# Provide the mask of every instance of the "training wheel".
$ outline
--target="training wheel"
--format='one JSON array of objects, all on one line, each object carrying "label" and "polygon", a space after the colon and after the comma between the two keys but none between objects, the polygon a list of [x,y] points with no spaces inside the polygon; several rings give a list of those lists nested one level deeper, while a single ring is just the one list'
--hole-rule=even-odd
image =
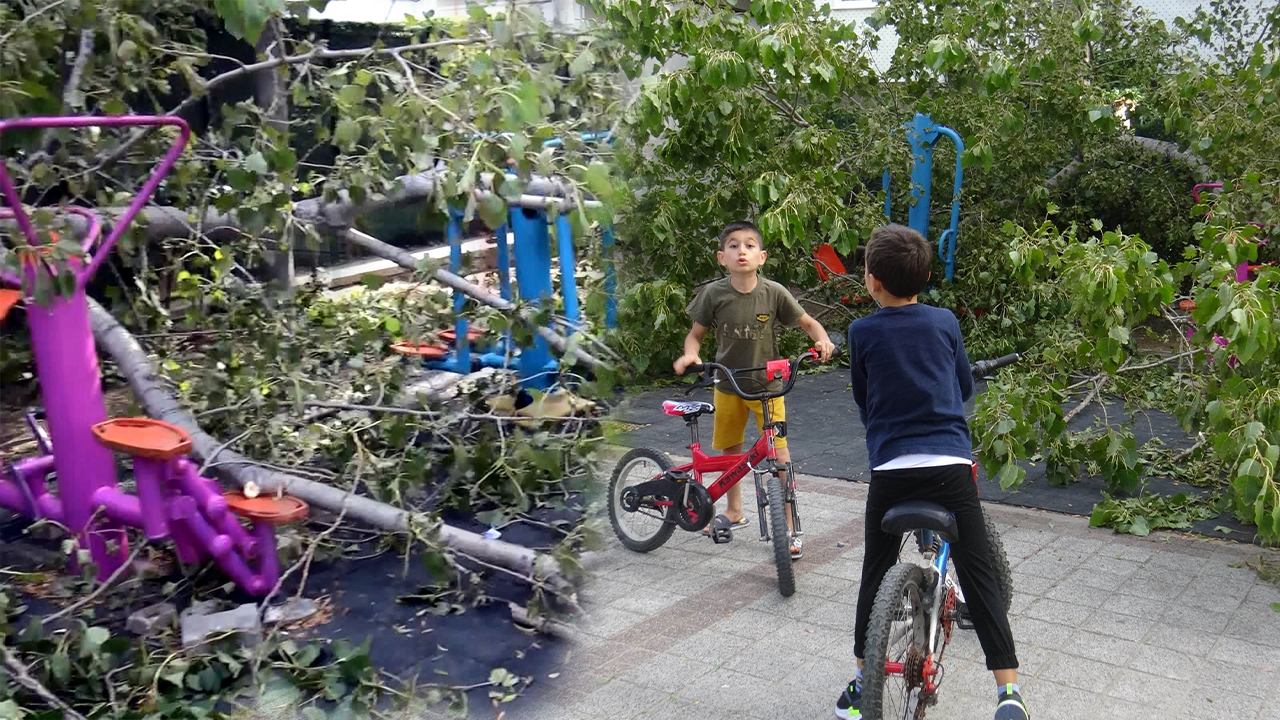
[{"label": "training wheel", "polygon": [[93,436],[103,445],[131,456],[159,460],[168,460],[190,453],[192,446],[191,440],[187,433],[177,426],[158,420],[147,418],[116,418],[96,424],[92,427]]},{"label": "training wheel", "polygon": [[278,497],[268,494],[250,498],[239,492],[226,492],[223,496],[231,510],[241,517],[257,522],[262,522],[277,526],[291,524],[307,517],[309,513],[309,506],[301,499],[287,495]]},{"label": "training wheel", "polygon": [[431,360],[438,360],[447,357],[450,348],[442,345],[424,342],[398,342],[390,346],[392,350],[400,355],[416,357]]}]

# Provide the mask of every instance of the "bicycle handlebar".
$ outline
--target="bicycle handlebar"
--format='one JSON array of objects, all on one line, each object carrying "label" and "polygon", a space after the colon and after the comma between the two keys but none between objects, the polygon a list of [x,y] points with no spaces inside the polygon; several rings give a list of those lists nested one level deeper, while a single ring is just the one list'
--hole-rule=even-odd
[{"label": "bicycle handlebar", "polygon": [[1018,362],[1021,358],[1020,354],[1016,353],[1012,353],[992,360],[984,360],[971,364],[970,368],[971,372],[975,377],[988,374],[995,370]]},{"label": "bicycle handlebar", "polygon": [[[173,144],[138,192],[124,214],[117,219],[110,233],[84,268],[76,274],[78,287],[82,289],[93,276],[131,223],[154,193],[161,181],[172,169],[190,139],[191,131],[185,120],[175,116],[150,116],[124,115],[120,116],[85,116],[37,117],[0,120],[0,134],[7,130],[31,128],[136,127],[160,126],[164,125],[178,127],[180,131]],[[20,197],[4,164],[0,162],[0,192],[20,229],[30,245],[40,245],[33,224],[23,208]],[[89,247],[91,238],[87,232],[84,247]],[[89,230],[91,234],[94,227],[91,219]],[[68,210],[76,214],[84,214],[73,210]]]},{"label": "bicycle handlebar", "polygon": [[[809,349],[788,363],[786,374],[787,381],[781,392],[771,393],[767,390],[757,393],[745,393],[737,383],[734,375],[738,373],[761,371],[771,372],[777,370],[771,362],[768,366],[748,368],[732,369],[715,362],[706,362],[699,364],[692,364],[685,368],[685,372],[691,371],[704,374],[704,378],[690,386],[686,394],[699,387],[706,387],[713,384],[708,370],[721,370],[732,387],[735,394],[745,400],[761,400],[784,396],[791,390],[798,376],[796,371],[804,360],[818,357],[816,349]],[[765,380],[773,380],[768,375]]]}]

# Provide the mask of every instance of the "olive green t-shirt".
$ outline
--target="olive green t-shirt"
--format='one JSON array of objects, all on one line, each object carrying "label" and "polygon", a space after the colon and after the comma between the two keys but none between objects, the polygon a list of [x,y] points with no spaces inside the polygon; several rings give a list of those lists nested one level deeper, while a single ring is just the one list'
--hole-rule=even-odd
[{"label": "olive green t-shirt", "polygon": [[[778,338],[784,327],[795,325],[806,313],[787,289],[778,283],[760,277],[754,289],[746,294],[733,288],[729,278],[725,277],[706,286],[688,306],[687,311],[694,322],[712,329],[717,341],[716,362],[733,369],[764,366],[768,361],[779,359]],[[744,392],[755,393],[764,390],[765,372],[735,374],[735,379]],[[775,392],[781,389],[782,382],[776,379],[769,383],[768,391]],[[732,386],[722,383],[720,389],[732,394]]]}]

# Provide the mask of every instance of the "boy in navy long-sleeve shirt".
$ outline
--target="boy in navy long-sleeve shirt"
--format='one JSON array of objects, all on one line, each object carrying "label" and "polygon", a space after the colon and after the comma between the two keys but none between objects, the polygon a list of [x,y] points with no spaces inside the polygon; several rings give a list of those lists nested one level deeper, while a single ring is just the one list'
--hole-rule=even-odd
[{"label": "boy in navy long-sleeve shirt", "polygon": [[969,363],[955,315],[944,309],[918,304],[917,297],[929,281],[932,252],[926,240],[917,232],[898,224],[875,229],[865,251],[866,288],[881,307],[875,314],[853,322],[847,330],[853,393],[864,425],[872,472],[865,517],[864,560],[856,614],[855,647],[859,672],[837,700],[837,718],[860,718],[862,668],[872,605],[884,576],[897,561],[902,538],[881,529],[882,516],[895,505],[906,500],[927,500],[944,506],[956,516],[959,539],[950,547],[961,587],[980,642],[998,686],[995,720],[1028,720],[1017,684],[1017,657],[1007,617],[1007,600],[1001,595],[973,476],[972,445],[963,404],[974,392]]}]

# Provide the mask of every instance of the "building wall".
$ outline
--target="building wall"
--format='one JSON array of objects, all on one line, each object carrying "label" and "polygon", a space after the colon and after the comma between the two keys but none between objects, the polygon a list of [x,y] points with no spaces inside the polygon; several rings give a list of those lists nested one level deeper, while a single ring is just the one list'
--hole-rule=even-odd
[{"label": "building wall", "polygon": [[[420,18],[433,10],[439,17],[463,17],[467,14],[468,0],[331,0],[323,12],[313,13],[313,17],[343,22],[401,22],[407,13]],[[581,24],[586,15],[585,8],[573,0],[519,0],[520,4],[541,10],[548,22],[569,25]],[[504,9],[508,2],[491,2],[488,7],[492,10]]]}]

